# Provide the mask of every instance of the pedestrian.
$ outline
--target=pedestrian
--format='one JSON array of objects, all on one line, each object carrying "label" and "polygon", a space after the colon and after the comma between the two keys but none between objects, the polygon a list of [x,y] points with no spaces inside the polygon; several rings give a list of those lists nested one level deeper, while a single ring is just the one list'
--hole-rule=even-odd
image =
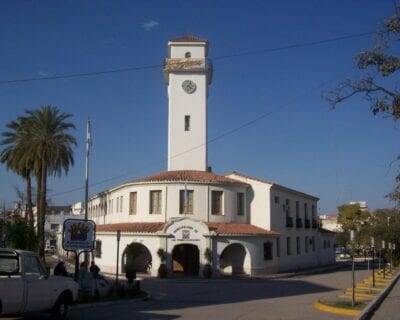
[{"label": "pedestrian", "polygon": [[94,261],[92,259],[91,264],[89,269],[92,274],[93,274],[93,278],[97,279],[100,271],[100,268],[96,265]]},{"label": "pedestrian", "polygon": [[150,259],[148,259],[146,263],[146,271],[149,272],[150,272],[150,271],[152,267],[152,263]]},{"label": "pedestrian", "polygon": [[59,276],[63,276],[68,277],[69,275],[66,269],[65,264],[63,261],[59,261],[55,268],[54,269],[54,275]]}]

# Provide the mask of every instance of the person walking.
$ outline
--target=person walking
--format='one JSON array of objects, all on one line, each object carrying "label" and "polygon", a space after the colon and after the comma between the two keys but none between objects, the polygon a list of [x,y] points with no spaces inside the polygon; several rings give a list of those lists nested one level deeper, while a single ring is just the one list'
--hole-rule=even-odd
[{"label": "person walking", "polygon": [[68,277],[69,275],[66,269],[65,264],[63,261],[59,261],[55,268],[54,269],[54,275],[59,276],[63,276]]}]

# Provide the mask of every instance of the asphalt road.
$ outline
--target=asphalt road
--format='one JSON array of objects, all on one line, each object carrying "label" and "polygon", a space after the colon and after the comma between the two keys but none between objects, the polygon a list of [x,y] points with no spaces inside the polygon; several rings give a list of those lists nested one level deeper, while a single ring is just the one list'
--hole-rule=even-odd
[{"label": "asphalt road", "polygon": [[[122,301],[89,305],[76,305],[70,311],[68,319],[73,320],[83,319],[87,320],[126,319],[151,320],[183,319],[188,320],[211,319],[258,320],[262,319],[283,320],[307,320],[311,319],[332,320],[342,320],[347,318],[340,315],[331,314],[316,310],[313,306],[314,302],[321,298],[335,297],[351,286],[351,272],[349,268],[345,269],[311,275],[307,275],[284,278],[221,278],[209,279],[195,278],[171,279],[145,278],[142,282],[142,289],[150,293],[151,297],[147,301],[139,300]],[[358,270],[356,274],[357,282],[366,277],[368,272],[364,270]],[[43,319],[43,315],[32,315],[24,318],[32,320]]]},{"label": "asphalt road", "polygon": [[[321,274],[299,276],[287,278],[262,278],[240,279],[224,278],[207,280],[203,279],[167,279],[147,278],[142,281],[142,288],[151,294],[151,298],[147,301],[124,301],[71,310],[69,320],[86,319],[137,319],[142,320],[193,319],[214,319],[257,320],[264,319],[307,320],[311,319],[332,320],[343,320],[343,316],[326,313],[314,309],[313,303],[320,298],[330,296],[334,297],[343,292],[346,287],[351,286],[351,274],[350,269],[346,270],[326,272]],[[360,280],[366,276],[366,270],[356,272],[356,277]]]}]

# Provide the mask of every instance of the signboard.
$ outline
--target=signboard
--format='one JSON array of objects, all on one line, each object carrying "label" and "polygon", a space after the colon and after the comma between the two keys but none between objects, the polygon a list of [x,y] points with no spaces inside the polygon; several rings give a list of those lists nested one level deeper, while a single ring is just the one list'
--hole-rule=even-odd
[{"label": "signboard", "polygon": [[86,251],[91,251],[94,249],[95,235],[95,222],[91,220],[73,219],[68,219],[64,221],[63,228],[63,249],[67,251],[79,251],[77,250]]},{"label": "signboard", "polygon": [[182,225],[173,230],[173,234],[176,238],[172,241],[200,241],[201,235],[195,227],[190,225]]}]

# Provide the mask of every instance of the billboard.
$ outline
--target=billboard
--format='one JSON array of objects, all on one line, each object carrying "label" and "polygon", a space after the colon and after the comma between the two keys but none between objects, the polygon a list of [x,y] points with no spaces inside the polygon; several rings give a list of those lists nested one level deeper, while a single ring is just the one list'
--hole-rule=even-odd
[{"label": "billboard", "polygon": [[67,251],[91,251],[94,249],[95,235],[95,222],[91,220],[73,219],[68,219],[64,221],[63,228],[63,249]]}]

